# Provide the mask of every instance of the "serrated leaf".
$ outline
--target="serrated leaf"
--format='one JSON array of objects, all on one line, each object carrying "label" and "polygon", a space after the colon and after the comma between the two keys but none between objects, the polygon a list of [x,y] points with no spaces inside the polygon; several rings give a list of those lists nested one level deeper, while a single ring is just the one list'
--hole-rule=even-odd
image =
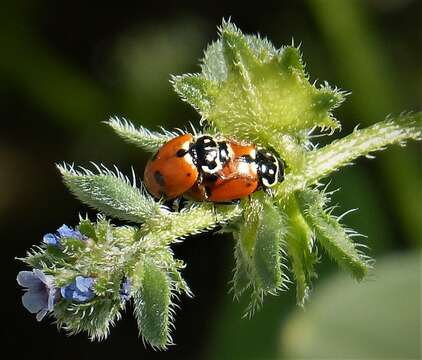
[{"label": "serrated leaf", "polygon": [[277,57],[277,61],[282,71],[293,75],[295,73],[301,76],[306,76],[305,71],[305,67],[303,63],[301,54],[298,48],[291,46],[283,47]]},{"label": "serrated leaf", "polygon": [[[194,84],[181,91],[181,86],[176,87],[178,92],[199,111],[201,115],[221,132],[237,138],[269,145],[279,150],[280,155],[293,158],[292,149],[284,145],[280,139],[280,134],[301,135],[303,131],[319,126],[323,129],[334,130],[340,126],[331,115],[331,110],[339,104],[342,99],[342,94],[335,90],[329,90],[325,85],[321,90],[309,83],[298,48],[288,47],[277,50],[268,41],[257,36],[245,35],[229,22],[223,22],[220,32],[220,39],[209,47],[205,53],[202,66],[202,74],[194,76]],[[214,84],[207,87],[203,84]]]},{"label": "serrated leaf", "polygon": [[210,44],[207,48],[204,53],[204,57],[201,62],[202,75],[207,79],[217,83],[224,81],[227,77],[227,67],[224,58],[222,50],[222,46],[221,41],[217,41]]},{"label": "serrated leaf", "polygon": [[148,219],[161,215],[162,208],[152,197],[143,192],[132,183],[121,173],[116,168],[116,173],[104,168],[97,167],[98,175],[86,169],[76,170],[71,166],[63,165],[57,166],[63,177],[64,182],[73,194],[84,203],[109,215],[123,220],[141,223]]},{"label": "serrated leaf", "polygon": [[212,103],[213,95],[218,92],[218,87],[208,79],[198,75],[186,74],[188,75],[176,76],[172,77],[172,83],[175,90],[182,98],[185,101],[191,104],[202,116],[207,117],[209,112],[213,105]]},{"label": "serrated leaf", "polygon": [[164,349],[173,342],[170,335],[171,299],[171,286],[170,281],[166,273],[151,262],[145,261],[142,267],[141,283],[141,287],[134,297],[135,313],[140,333],[145,341],[152,346],[160,349]]}]

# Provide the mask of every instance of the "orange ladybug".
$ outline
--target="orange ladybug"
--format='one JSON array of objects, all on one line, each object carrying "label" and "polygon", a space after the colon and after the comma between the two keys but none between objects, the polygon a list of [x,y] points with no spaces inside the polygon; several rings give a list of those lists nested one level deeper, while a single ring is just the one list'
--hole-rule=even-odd
[{"label": "orange ladybug", "polygon": [[191,134],[187,133],[174,138],[163,145],[153,157],[148,162],[144,171],[144,182],[147,189],[154,197],[170,200],[180,196],[186,192],[205,176],[210,176],[217,173],[222,170],[223,166],[230,158],[230,151],[224,144],[217,141],[212,137],[207,135],[203,135],[196,138]]},{"label": "orange ladybug", "polygon": [[230,160],[226,162],[221,171],[215,174],[209,175],[204,175],[202,181],[197,183],[187,192],[187,196],[197,201],[230,202],[245,197],[253,193],[260,187],[267,189],[282,181],[284,177],[284,165],[282,161],[277,159],[273,154],[252,144],[246,145],[232,141],[225,143],[233,154]]}]

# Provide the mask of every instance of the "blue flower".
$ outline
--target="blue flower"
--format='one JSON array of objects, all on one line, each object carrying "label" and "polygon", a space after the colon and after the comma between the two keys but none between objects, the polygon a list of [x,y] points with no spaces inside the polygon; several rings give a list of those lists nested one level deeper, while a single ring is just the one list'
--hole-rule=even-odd
[{"label": "blue flower", "polygon": [[72,229],[73,228],[66,226],[68,225],[63,225],[57,230],[57,234],[48,233],[44,235],[43,240],[44,244],[55,246],[59,246],[60,244],[60,240],[63,238],[72,238],[80,240],[86,240],[86,237],[80,233],[80,231]]},{"label": "blue flower", "polygon": [[69,227],[66,225],[62,225],[57,231],[59,234],[60,238],[73,238],[81,240],[85,240],[86,238],[85,236],[81,234],[78,230],[75,230],[70,227]]},{"label": "blue flower", "polygon": [[91,277],[76,276],[75,281],[68,285],[61,288],[60,291],[63,298],[74,301],[79,302],[86,302],[92,299],[95,295],[93,291],[94,279]]},{"label": "blue flower", "polygon": [[121,301],[123,302],[128,300],[130,299],[131,283],[130,279],[125,277],[122,282],[121,287],[119,292]]},{"label": "blue flower", "polygon": [[49,234],[45,234],[43,238],[43,242],[48,245],[57,246],[59,245],[59,240],[61,239],[57,236],[51,233],[47,233]]},{"label": "blue flower", "polygon": [[25,293],[22,297],[22,302],[24,306],[30,313],[36,314],[36,320],[41,321],[47,313],[52,311],[58,299],[58,295],[57,289],[54,285],[54,277],[49,275],[45,275],[41,270],[35,269],[32,271],[20,271],[17,277],[17,281],[19,285],[26,288]]}]

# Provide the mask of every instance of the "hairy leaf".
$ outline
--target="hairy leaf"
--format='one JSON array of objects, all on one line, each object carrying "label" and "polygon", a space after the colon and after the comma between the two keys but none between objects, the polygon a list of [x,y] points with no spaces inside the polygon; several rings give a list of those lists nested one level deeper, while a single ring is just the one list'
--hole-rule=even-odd
[{"label": "hairy leaf", "polygon": [[287,243],[287,250],[291,260],[293,273],[297,286],[296,290],[297,296],[297,303],[302,306],[304,305],[309,295],[311,285],[311,281],[316,275],[314,270],[314,266],[317,260],[317,254],[314,245],[313,233],[298,206],[295,196],[293,195],[286,207],[287,229],[286,241]]},{"label": "hairy leaf", "polygon": [[202,65],[202,73],[173,78],[173,82],[176,90],[184,100],[193,105],[207,121],[211,123],[223,133],[237,138],[269,145],[277,148],[282,156],[289,157],[291,149],[284,147],[280,139],[281,134],[288,133],[297,137],[304,130],[308,130],[316,126],[332,130],[339,128],[339,123],[332,117],[331,110],[338,106],[344,99],[343,93],[331,88],[325,83],[320,89],[309,83],[298,48],[292,46],[277,50],[265,39],[255,36],[244,35],[231,22],[223,22],[220,32],[220,39],[211,45],[205,54]]},{"label": "hairy leaf", "polygon": [[363,156],[370,156],[370,153],[377,151],[384,150],[387,145],[394,144],[405,145],[407,140],[420,140],[422,136],[422,112],[416,113],[408,113],[395,117],[390,117],[383,121],[361,130],[355,129],[353,133],[329,144],[320,149],[313,150],[306,155],[306,162],[303,168],[291,169],[291,173],[287,174],[285,180],[282,184],[278,185],[276,190],[279,196],[283,196],[297,190],[302,190],[344,166],[350,165],[357,158]]},{"label": "hairy leaf", "polygon": [[116,117],[112,117],[108,121],[104,122],[109,125],[114,131],[126,141],[135,145],[139,147],[148,152],[155,153],[162,145],[178,135],[177,133],[162,130],[162,133],[156,132],[151,131],[141,126],[137,128],[130,122],[123,118]]},{"label": "hairy leaf", "polygon": [[280,214],[266,194],[258,193],[250,200],[250,204],[246,207],[243,222],[237,230],[234,230],[234,235],[237,240],[235,248],[235,254],[236,264],[233,281],[233,291],[236,298],[240,296],[246,289],[251,288],[251,301],[246,311],[247,315],[252,315],[256,308],[260,307],[264,295],[269,293],[274,294],[284,286],[287,279],[286,275],[282,271],[282,257],[283,227],[283,222]]},{"label": "hairy leaf", "polygon": [[122,173],[117,170],[113,172],[104,167],[100,168],[97,165],[98,175],[84,168],[78,171],[71,166],[65,164],[57,166],[62,175],[65,183],[73,194],[84,203],[109,215],[124,220],[140,223],[157,216],[161,216],[163,209],[154,199],[145,192],[136,187],[135,176],[132,184]]},{"label": "hairy leaf", "polygon": [[346,230],[336,218],[325,211],[323,205],[326,201],[320,193],[316,190],[309,190],[301,195],[302,204],[306,218],[313,227],[318,242],[337,263],[348,271],[358,280],[362,280],[367,274],[371,267],[371,262],[368,257],[364,255],[357,249],[356,245],[352,240],[350,236],[360,235],[350,230]]},{"label": "hairy leaf", "polygon": [[172,343],[170,332],[170,323],[172,315],[170,307],[171,305],[171,286],[169,278],[167,274],[153,263],[149,261],[145,261],[142,267],[142,276],[141,287],[134,297],[134,309],[140,333],[143,339],[152,346],[160,349],[164,349]]}]

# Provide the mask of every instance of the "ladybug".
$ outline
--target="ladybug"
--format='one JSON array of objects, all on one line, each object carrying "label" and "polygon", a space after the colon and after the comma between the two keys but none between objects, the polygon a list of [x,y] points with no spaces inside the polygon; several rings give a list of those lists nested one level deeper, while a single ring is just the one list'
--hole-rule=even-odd
[{"label": "ladybug", "polygon": [[247,196],[251,194],[261,187],[266,190],[273,186],[284,179],[284,163],[269,152],[252,144],[250,145],[240,144],[234,141],[230,141],[225,144],[233,153],[232,157],[226,162],[221,171],[216,174],[209,175],[205,175],[202,180],[196,184],[188,191],[187,196],[199,201],[226,202],[231,202]]},{"label": "ladybug", "polygon": [[229,160],[231,156],[231,151],[227,145],[223,142],[219,142],[211,136],[207,135],[202,135],[195,138],[190,132],[176,137],[164,144],[148,162],[144,171],[144,182],[147,189],[154,197],[170,200],[180,196],[186,192],[199,181],[200,183],[203,177],[211,176],[221,171],[223,167]]}]

